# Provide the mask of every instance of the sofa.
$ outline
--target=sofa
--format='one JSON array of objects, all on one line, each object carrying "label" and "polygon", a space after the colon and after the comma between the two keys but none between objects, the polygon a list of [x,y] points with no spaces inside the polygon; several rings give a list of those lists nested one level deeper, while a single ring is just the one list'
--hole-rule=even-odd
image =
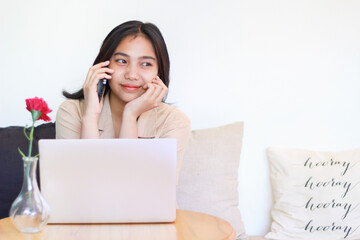
[{"label": "sofa", "polygon": [[[188,146],[185,152],[179,179],[177,190],[177,196],[179,208],[182,209],[208,213],[222,218],[230,222],[236,231],[237,239],[261,240],[266,238],[253,236],[247,236],[243,225],[240,212],[238,208],[238,196],[237,185],[239,161],[242,143],[243,125],[242,121],[233,124],[211,129],[193,130],[190,139]],[[10,207],[13,201],[17,196],[21,189],[23,176],[23,164],[17,148],[27,149],[28,145],[28,141],[24,136],[24,128],[19,126],[11,126],[9,127],[0,128],[0,219],[8,216]],[[33,156],[38,153],[38,139],[55,139],[55,123],[45,123],[35,127],[34,138]],[[231,143],[233,144],[218,144],[219,141]]]},{"label": "sofa", "polygon": [[[266,151],[269,167],[272,192],[274,202],[271,212],[272,221],[269,233],[264,236],[247,236],[238,206],[239,199],[238,184],[238,173],[244,125],[242,121],[214,128],[192,130],[188,145],[184,154],[177,189],[177,200],[180,209],[202,212],[223,218],[229,222],[235,230],[237,239],[243,240],[286,239],[324,239],[328,240],[337,239],[360,239],[360,207],[360,174],[360,149],[349,150],[340,152],[326,152],[298,149],[288,149],[269,147]],[[23,164],[16,148],[26,149],[29,143],[24,136],[22,126],[0,127],[0,218],[8,217],[9,207],[20,191],[23,175]],[[38,153],[38,139],[55,139],[55,123],[47,123],[35,127],[33,155]]]}]

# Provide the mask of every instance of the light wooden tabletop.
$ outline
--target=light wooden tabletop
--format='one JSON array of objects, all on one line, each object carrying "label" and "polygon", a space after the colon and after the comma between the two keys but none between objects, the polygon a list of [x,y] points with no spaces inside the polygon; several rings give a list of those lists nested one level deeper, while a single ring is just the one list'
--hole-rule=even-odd
[{"label": "light wooden tabletop", "polygon": [[101,240],[123,240],[121,239],[132,240],[138,239],[145,240],[190,240],[194,239],[199,240],[235,240],[235,231],[228,222],[220,218],[206,214],[182,210],[177,210],[177,215],[175,223],[157,224],[64,224],[60,225],[56,224],[48,224],[41,233],[31,234],[24,234],[16,230],[9,217],[1,220],[0,221],[0,240],[14,240]]}]

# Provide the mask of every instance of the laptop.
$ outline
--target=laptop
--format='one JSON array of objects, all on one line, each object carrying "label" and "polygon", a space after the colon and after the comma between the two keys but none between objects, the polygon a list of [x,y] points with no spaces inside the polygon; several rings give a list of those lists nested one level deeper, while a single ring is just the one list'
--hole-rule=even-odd
[{"label": "laptop", "polygon": [[46,140],[39,140],[39,147],[40,159],[39,163],[40,173],[41,193],[51,209],[50,223],[137,223],[160,222],[174,222],[176,217],[176,182],[177,146],[176,139],[66,139]]}]

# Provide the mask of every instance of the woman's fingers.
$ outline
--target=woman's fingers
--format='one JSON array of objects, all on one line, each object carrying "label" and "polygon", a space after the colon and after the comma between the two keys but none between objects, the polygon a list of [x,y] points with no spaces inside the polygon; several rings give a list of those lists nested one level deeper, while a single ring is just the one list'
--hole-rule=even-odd
[{"label": "woman's fingers", "polygon": [[155,100],[157,99],[159,95],[161,95],[164,90],[163,89],[163,88],[157,85],[154,86],[154,91],[152,96],[154,99]]},{"label": "woman's fingers", "polygon": [[156,101],[161,102],[166,95],[168,90],[168,88],[166,86],[159,77],[158,75],[153,81],[153,83],[157,86],[157,90],[155,94]]},{"label": "woman's fingers", "polygon": [[162,90],[158,96],[157,95],[156,101],[158,102],[162,102],[165,97],[167,93],[167,89],[165,90],[166,89],[162,89]]},{"label": "woman's fingers", "polygon": [[144,85],[144,89],[146,89],[146,91],[143,95],[144,98],[147,99],[151,99],[152,96],[155,90],[155,88],[154,84],[150,83],[148,83]]},{"label": "woman's fingers", "polygon": [[100,70],[103,69],[110,69],[108,68],[104,68],[110,64],[110,61],[108,60],[104,62],[101,62],[92,66],[89,70],[88,72],[90,77],[91,76],[96,73],[100,68]]},{"label": "woman's fingers", "polygon": [[101,62],[95,65],[94,65],[91,67],[90,68],[88,72],[87,79],[90,79],[94,74],[96,70],[104,67],[109,65],[110,61],[104,61],[106,62]]},{"label": "woman's fingers", "polygon": [[109,74],[114,72],[114,70],[106,67],[106,69],[104,66],[103,68],[99,68],[93,71],[95,72],[92,73],[96,74],[103,73],[109,73]]},{"label": "woman's fingers", "polygon": [[92,71],[97,69],[102,68],[109,65],[110,63],[110,62],[108,59],[107,61],[101,62],[92,66],[90,69]]},{"label": "woman's fingers", "polygon": [[164,83],[160,78],[158,75],[153,81],[158,85],[162,87],[167,89],[166,85]]},{"label": "woman's fingers", "polygon": [[91,83],[95,83],[94,82],[97,84],[99,80],[103,78],[110,79],[111,79],[111,74],[115,71],[109,68],[101,67],[103,68],[98,68],[92,71],[90,79]]},{"label": "woman's fingers", "polygon": [[111,79],[111,74],[115,71],[107,67],[105,67],[109,65],[110,61],[106,61],[97,64],[93,66],[89,69],[88,74],[85,81],[84,86],[83,84],[84,89],[91,88],[95,88],[95,86],[99,81],[99,80],[104,78],[109,79]]},{"label": "woman's fingers", "polygon": [[146,91],[143,95],[143,99],[147,101],[147,102],[155,107],[156,107],[160,104],[162,100],[165,96],[167,92],[167,89],[165,85],[164,85],[165,87],[158,85],[160,84],[155,83],[151,82],[153,83],[149,83],[145,86],[147,90]]},{"label": "woman's fingers", "polygon": [[143,88],[147,90],[144,97],[148,97],[152,99],[149,100],[157,104],[158,103],[162,101],[162,100],[165,96],[168,90],[166,86],[161,80],[158,76],[151,81],[152,82],[146,83]]}]

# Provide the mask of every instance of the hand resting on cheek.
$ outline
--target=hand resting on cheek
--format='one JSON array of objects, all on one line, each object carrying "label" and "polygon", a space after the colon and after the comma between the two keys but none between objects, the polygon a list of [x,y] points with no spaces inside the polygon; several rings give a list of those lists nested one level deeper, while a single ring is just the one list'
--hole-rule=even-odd
[{"label": "hand resting on cheek", "polygon": [[154,108],[158,107],[166,95],[168,90],[166,86],[158,76],[151,81],[143,85],[143,87],[146,91],[142,95],[135,99],[129,102],[125,106],[124,113],[124,117],[126,116],[132,119],[136,119],[143,113]]}]

